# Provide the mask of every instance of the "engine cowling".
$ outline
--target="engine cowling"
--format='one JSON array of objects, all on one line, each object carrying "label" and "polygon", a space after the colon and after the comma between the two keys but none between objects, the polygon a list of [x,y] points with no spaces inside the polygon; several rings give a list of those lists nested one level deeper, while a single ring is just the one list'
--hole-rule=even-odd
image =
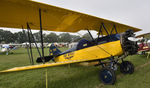
[{"label": "engine cowling", "polygon": [[125,53],[129,55],[132,55],[137,53],[138,51],[138,46],[136,41],[132,41],[127,38],[132,37],[136,36],[135,35],[133,31],[134,30],[129,30],[131,29],[127,30],[126,32],[122,33],[120,37],[122,38],[120,38],[122,47],[124,52]]}]

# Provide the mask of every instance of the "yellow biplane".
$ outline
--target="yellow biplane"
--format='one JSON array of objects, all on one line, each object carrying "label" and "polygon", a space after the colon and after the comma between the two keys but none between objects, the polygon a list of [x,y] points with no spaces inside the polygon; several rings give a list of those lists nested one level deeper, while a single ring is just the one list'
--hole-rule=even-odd
[{"label": "yellow biplane", "polygon": [[[29,36],[32,32],[31,33],[31,29],[36,30],[40,30],[41,38],[42,54],[39,53],[40,57],[36,59],[38,63],[42,62],[43,64],[34,65],[21,67],[16,67],[11,69],[0,71],[0,73],[4,73],[9,72],[26,70],[33,69],[48,67],[57,66],[67,64],[83,62],[99,61],[99,64],[96,65],[102,65],[102,68],[99,75],[100,76],[100,80],[105,84],[114,84],[116,80],[115,70],[117,70],[117,65],[121,66],[120,67],[121,72],[127,74],[132,74],[134,71],[134,67],[132,63],[128,61],[123,60],[126,56],[131,55],[136,53],[138,48],[136,42],[128,40],[128,37],[133,37],[135,32],[142,30],[140,29],[119,23],[108,20],[93,16],[73,11],[61,8],[28,0],[1,0],[0,3],[0,12],[1,10],[0,19],[0,27],[17,28],[22,29],[20,28],[25,28],[28,32],[29,42],[32,41],[30,37],[34,38],[33,35]],[[64,52],[62,52],[58,49],[52,44],[50,47],[50,55],[48,56],[44,56],[43,40],[42,31],[44,30],[52,31],[65,32],[73,32],[73,33],[77,32],[81,30],[87,30],[92,39],[92,41],[90,41],[83,39],[77,44],[77,46]],[[98,36],[95,40],[91,35],[90,30],[94,30],[98,32]],[[52,63],[46,63],[51,60],[55,62]],[[120,65],[119,60],[123,61]],[[102,60],[106,60],[107,59],[106,63]],[[30,45],[30,49],[31,51],[31,47]],[[37,49],[39,51],[38,46]],[[32,53],[31,56],[32,58]]]}]

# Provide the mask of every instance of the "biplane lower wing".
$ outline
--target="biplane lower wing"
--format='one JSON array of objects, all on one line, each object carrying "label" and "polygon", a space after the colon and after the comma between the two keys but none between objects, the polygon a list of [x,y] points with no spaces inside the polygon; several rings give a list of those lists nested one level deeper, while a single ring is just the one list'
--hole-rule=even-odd
[{"label": "biplane lower wing", "polygon": [[76,63],[88,61],[90,61],[90,59],[84,59],[80,60],[74,60],[61,62],[53,63],[48,63],[35,65],[20,67],[16,67],[6,70],[0,71],[0,73],[14,72],[19,71],[29,70],[34,69],[44,68],[49,67],[58,66],[67,64]]},{"label": "biplane lower wing", "polygon": [[75,63],[84,61],[88,61],[86,60],[76,60],[72,61],[61,62],[53,63],[49,63],[36,65],[27,66],[21,67],[15,67],[11,69],[0,71],[0,73],[11,72],[19,71],[28,70],[42,68],[49,67],[62,65],[67,64]]},{"label": "biplane lower wing", "polygon": [[[90,61],[101,59],[107,58],[112,56],[111,55],[115,56],[118,55],[122,54],[122,48],[121,50],[120,40],[117,41],[111,42],[100,45],[95,46],[83,49],[73,52],[72,52],[56,57],[55,60],[56,58],[55,62],[57,63],[48,63],[36,65],[28,66],[21,67],[17,67],[10,69],[2,71],[0,71],[0,73],[9,72],[20,71],[34,69],[49,67],[57,66],[62,65],[68,64],[81,62]],[[106,53],[103,49],[107,50],[108,52],[109,50],[109,55],[107,51]],[[109,48],[112,46],[118,46],[116,47]]]}]

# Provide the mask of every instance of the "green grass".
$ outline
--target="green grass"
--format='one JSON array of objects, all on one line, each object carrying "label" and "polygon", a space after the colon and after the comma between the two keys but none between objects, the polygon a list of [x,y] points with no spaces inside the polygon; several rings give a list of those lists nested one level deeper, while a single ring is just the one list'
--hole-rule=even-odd
[{"label": "green grass", "polygon": [[[47,69],[48,75],[48,88],[149,88],[150,84],[150,64],[147,65],[143,67],[139,68],[131,75],[122,75],[119,71],[115,72],[117,73],[117,83],[116,81],[115,85],[104,85],[100,82],[98,78],[98,74],[100,69],[99,67],[89,66],[80,66],[75,64],[71,64],[70,66],[67,65],[55,67],[46,68],[33,70],[18,72],[9,73],[5,74],[0,74],[0,88],[45,88],[45,73]],[[3,54],[4,55],[0,55],[0,70],[8,69],[9,68],[21,66],[30,65],[26,49],[21,48],[12,52],[14,53],[7,56]],[[139,67],[144,64],[150,62],[149,59],[146,58],[146,56],[138,55],[133,55],[135,56],[130,56],[125,59],[128,60],[132,62],[135,66],[136,68]],[[38,56],[38,54],[36,50],[34,48],[33,52],[35,61]],[[48,49],[45,49],[45,55],[48,55]],[[66,48],[61,49],[64,50],[66,50]]]}]

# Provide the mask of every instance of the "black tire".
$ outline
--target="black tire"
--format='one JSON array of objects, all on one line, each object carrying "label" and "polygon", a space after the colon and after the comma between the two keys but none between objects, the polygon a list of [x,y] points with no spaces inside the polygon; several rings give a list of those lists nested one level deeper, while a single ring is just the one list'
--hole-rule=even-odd
[{"label": "black tire", "polygon": [[99,74],[99,77],[102,83],[112,85],[115,83],[116,79],[115,71],[109,68],[102,68]]},{"label": "black tire", "polygon": [[142,55],[145,55],[145,51],[142,51]]},{"label": "black tire", "polygon": [[120,65],[120,72],[124,74],[132,74],[134,71],[134,66],[131,62],[127,61],[123,61]]}]

